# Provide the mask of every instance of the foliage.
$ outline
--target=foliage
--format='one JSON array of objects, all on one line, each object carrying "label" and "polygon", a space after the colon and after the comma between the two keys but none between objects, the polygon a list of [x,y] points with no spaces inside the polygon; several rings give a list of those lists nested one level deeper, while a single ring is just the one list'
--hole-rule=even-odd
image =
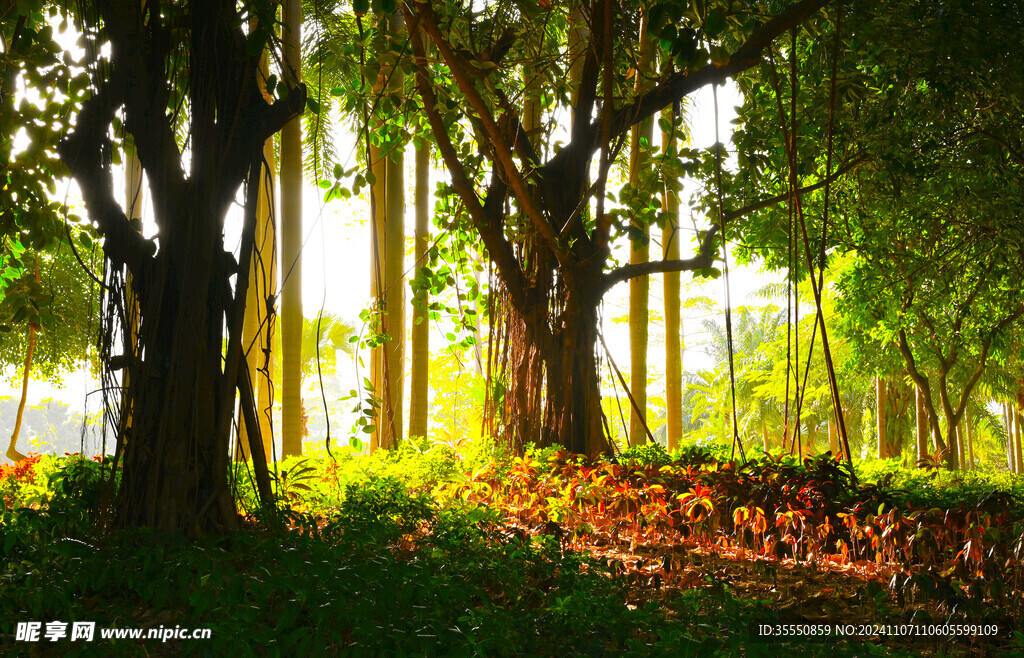
[{"label": "foliage", "polygon": [[[87,359],[95,372],[98,367],[97,354],[92,347],[99,324],[99,290],[78,259],[94,274],[102,270],[97,246],[84,247],[81,236],[88,238],[90,229],[68,229],[77,246],[65,237],[55,240],[46,252],[27,250],[17,243],[12,244],[0,263],[0,366],[23,365],[26,355],[28,326],[33,323],[38,329],[32,363],[32,376],[54,382]],[[38,262],[39,280],[35,278],[35,267]]]},{"label": "foliage", "polygon": [[[187,542],[179,536],[139,530],[96,536],[91,523],[74,522],[76,508],[59,495],[95,491],[101,464],[75,457],[34,459],[31,465],[4,471],[4,481],[52,467],[50,505],[5,512],[0,530],[4,586],[0,604],[4,650],[11,649],[14,620],[92,618],[102,627],[209,627],[212,640],[170,642],[165,651],[177,653],[232,651],[232,655],[344,653],[362,655],[736,655],[736,651],[782,651],[789,655],[821,655],[822,645],[787,638],[765,643],[753,630],[757,624],[798,623],[789,608],[739,596],[741,582],[726,576],[714,555],[760,556],[758,581],[777,579],[806,561],[822,567],[845,561],[843,577],[855,584],[859,615],[873,609],[881,623],[895,623],[903,601],[915,600],[914,622],[931,619],[995,623],[1008,633],[1016,624],[1006,613],[1020,597],[1018,560],[979,590],[977,580],[964,574],[1002,557],[1024,526],[1000,497],[964,500],[943,512],[900,503],[899,493],[883,483],[853,488],[841,465],[828,461],[764,460],[741,470],[696,448],[659,467],[634,459],[626,466],[543,450],[525,458],[474,461],[473,471],[460,473],[466,462],[448,460],[452,470],[444,477],[411,489],[399,476],[418,460],[433,463],[435,456],[409,453],[396,462],[341,460],[334,474],[349,480],[336,508],[309,515],[316,488],[296,489],[295,508],[276,529],[247,524],[243,531]],[[829,639],[829,655],[918,654],[905,639],[880,637],[881,645]],[[282,466],[294,478],[310,467],[320,473],[334,468],[326,458],[308,457]],[[154,651],[143,642],[121,641],[108,649],[123,656]],[[1005,646],[1005,634],[986,647]],[[901,564],[890,578],[887,564]]]},{"label": "foliage", "polygon": [[[611,576],[613,568],[564,548],[556,536],[519,534],[508,529],[497,510],[470,504],[441,505],[427,494],[414,492],[393,479],[375,477],[350,489],[339,512],[322,520],[294,512],[289,530],[272,531],[250,526],[243,531],[186,543],[181,537],[135,530],[96,538],[83,526],[74,537],[62,532],[55,515],[28,510],[6,515],[1,529],[4,583],[0,606],[4,650],[11,650],[15,619],[95,619],[99,627],[174,626],[212,628],[211,640],[171,642],[158,650],[179,653],[230,651],[232,655],[282,654],[427,655],[727,655],[750,642],[750,623],[778,621],[778,615],[754,602],[739,601],[721,587],[629,606],[631,580]],[[120,655],[151,653],[155,647],[123,640],[102,649]],[[833,648],[837,655],[853,655],[857,647],[841,642]],[[814,655],[812,651],[793,645],[792,655]],[[83,645],[68,645],[69,656],[85,650]]]}]

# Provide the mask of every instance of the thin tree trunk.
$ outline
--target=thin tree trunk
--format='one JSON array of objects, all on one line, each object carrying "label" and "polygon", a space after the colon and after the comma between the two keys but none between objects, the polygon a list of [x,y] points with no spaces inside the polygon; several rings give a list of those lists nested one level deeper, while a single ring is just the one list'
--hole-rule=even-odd
[{"label": "thin tree trunk", "polygon": [[886,459],[890,457],[886,431],[887,420],[886,405],[886,382],[880,375],[876,379],[876,399],[877,453],[878,459]]},{"label": "thin tree trunk", "polygon": [[928,459],[928,428],[927,411],[923,394],[919,386],[915,384],[914,386],[916,406],[916,435],[917,457],[919,464],[923,465],[923,460]]},{"label": "thin tree trunk", "polygon": [[[302,453],[302,408],[301,389],[303,304],[302,299],[302,189],[303,185],[302,130],[300,121],[290,121],[281,131],[281,260],[282,274],[281,298],[282,366],[282,456],[297,455]],[[292,84],[298,83],[301,75],[301,31],[302,11],[301,0],[283,0],[284,77]]]},{"label": "thin tree trunk", "polygon": [[959,456],[959,467],[961,471],[966,470],[966,452],[964,448],[964,440],[962,427],[958,425],[955,428],[958,452]]},{"label": "thin tree trunk", "polygon": [[964,426],[966,431],[967,443],[967,447],[969,455],[969,469],[974,470],[977,464],[975,464],[973,427],[968,418],[965,415]]},{"label": "thin tree trunk", "polygon": [[[256,211],[256,230],[253,257],[243,325],[242,338],[248,370],[248,380],[253,388],[253,396],[256,406],[256,418],[265,457],[273,456],[272,408],[273,392],[273,372],[275,361],[273,336],[277,318],[274,307],[266,301],[277,297],[277,252],[274,173],[277,169],[273,138],[265,141],[263,151],[266,166],[260,178]],[[246,460],[250,458],[248,423],[240,423],[236,459]],[[263,55],[259,74],[261,87],[265,90],[267,71],[267,55]]]},{"label": "thin tree trunk", "polygon": [[[10,440],[6,455],[12,462],[17,462],[27,457],[16,449],[28,395],[28,389],[33,355],[35,347],[37,327],[36,323],[30,323],[28,329],[28,342],[22,382],[22,392],[15,420],[15,425]],[[38,256],[36,254],[34,268],[34,280],[39,283],[39,269]]]},{"label": "thin tree trunk", "polygon": [[[125,159],[125,214],[141,233],[142,223],[143,169],[137,153],[134,149]],[[128,340],[124,350],[132,359],[137,358],[139,326],[139,303],[132,275],[129,273],[125,279],[125,308]],[[122,431],[131,425],[132,410],[128,404],[128,396],[123,395],[119,421]],[[130,368],[124,368],[121,373],[122,383],[122,391],[127,391],[130,385]]]},{"label": "thin tree trunk", "polygon": [[[629,446],[643,444],[647,439],[646,415],[647,411],[647,353],[649,318],[649,276],[645,275],[629,279],[629,325],[631,362],[630,373],[630,391],[636,407],[631,405],[629,433]],[[642,186],[641,178],[646,167],[644,161],[653,137],[653,122],[649,119],[638,124],[631,129],[630,145],[629,182],[635,190]],[[648,35],[648,12],[644,11],[641,17],[639,40],[640,51],[639,60],[635,74],[635,90],[639,95],[649,86],[650,71],[654,56],[653,42]],[[646,220],[632,222],[635,233],[630,242],[630,264],[639,264],[649,261],[649,227]]]},{"label": "thin tree trunk", "polygon": [[1011,408],[1014,414],[1014,462],[1017,466],[1016,475],[1024,475],[1024,450],[1022,444],[1024,441],[1024,433],[1021,429],[1021,413],[1019,409],[1011,404]]},{"label": "thin tree trunk", "polygon": [[829,449],[833,456],[841,453],[840,452],[838,430],[834,421],[830,420],[828,423],[829,443]]},{"label": "thin tree trunk", "polygon": [[[680,307],[680,272],[663,273],[665,330],[666,374],[667,448],[671,452],[677,449],[682,432],[682,352],[683,348]],[[666,178],[663,208],[667,215],[662,231],[663,259],[676,260],[681,257],[678,211],[677,180]],[[676,151],[677,143],[674,127],[676,118],[674,108],[669,108],[662,113],[662,118],[669,123],[669,129],[662,131],[663,152],[671,153]],[[768,452],[767,428],[762,421],[762,430],[765,452]]]},{"label": "thin tree trunk", "polygon": [[1003,409],[1003,416],[1006,440],[1005,447],[1005,454],[1009,473],[1015,473],[1014,438],[1014,433],[1011,413],[1009,404],[1004,402],[1002,405]]},{"label": "thin tree trunk", "polygon": [[[372,167],[376,180],[373,187],[374,205],[371,292],[376,301],[380,319],[380,330],[390,338],[371,354],[372,381],[381,405],[370,445],[371,450],[396,448],[402,436],[403,426],[404,343],[405,339],[404,304],[404,255],[405,251],[403,154],[400,146],[387,153],[371,148]],[[377,85],[381,90],[386,80],[390,93],[400,94],[404,86],[404,75],[399,65],[385,63],[380,70]],[[388,31],[397,35],[401,30],[401,23],[396,15],[388,19]]]},{"label": "thin tree trunk", "polygon": [[[428,408],[427,404],[429,371],[429,335],[428,292],[424,289],[417,292],[414,298],[410,336],[411,370],[409,436],[426,437],[428,426]],[[428,143],[423,141],[415,154],[415,226],[414,249],[415,268],[424,267],[429,243],[429,164],[430,148]]]}]

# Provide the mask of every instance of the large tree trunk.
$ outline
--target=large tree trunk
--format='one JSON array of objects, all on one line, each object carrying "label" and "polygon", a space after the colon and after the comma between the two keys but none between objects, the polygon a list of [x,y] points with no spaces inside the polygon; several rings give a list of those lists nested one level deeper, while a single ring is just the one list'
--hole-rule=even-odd
[{"label": "large tree trunk", "polygon": [[[282,278],[281,293],[282,373],[282,456],[302,454],[303,412],[301,392],[303,306],[302,297],[302,189],[303,185],[302,130],[300,121],[293,121],[286,125],[281,132],[281,254]],[[302,11],[301,0],[284,0],[283,7],[284,75],[289,84],[299,84],[301,72],[301,31]]]},{"label": "large tree trunk", "polygon": [[[173,25],[163,24],[165,16],[140,0],[112,0],[98,5],[100,15],[82,19],[103,22],[104,37],[111,41],[109,64],[94,70],[93,91],[80,110],[75,129],[59,146],[60,155],[79,184],[89,215],[102,235],[115,295],[127,269],[139,298],[138,350],[133,344],[129,330],[111,310],[105,320],[108,331],[119,324],[123,349],[121,359],[128,371],[125,408],[131,411],[131,424],[119,424],[117,457],[123,469],[113,517],[114,526],[144,526],[194,535],[237,527],[238,520],[228,483],[229,438],[242,351],[241,330],[255,230],[255,203],[262,143],[305,106],[305,89],[300,86],[269,106],[257,85],[257,59],[248,54],[237,5],[223,0],[194,0]],[[159,232],[157,245],[138,234],[113,195],[112,175],[104,155],[111,153],[110,127],[121,108],[149,182]],[[176,49],[183,39],[187,45],[189,152],[184,159],[175,139],[175,126],[166,114],[171,86],[167,71],[181,71]],[[245,180],[247,193],[239,262],[224,247],[224,219]],[[115,367],[109,340],[104,352],[108,368]],[[236,276],[234,293],[228,282]]]},{"label": "large tree trunk", "polygon": [[610,447],[605,432],[598,373],[598,357],[596,353],[598,319],[596,303],[591,295],[574,296],[570,289],[565,310],[545,356],[547,381],[544,414],[544,424],[540,441],[542,445],[560,445],[575,453],[593,455],[607,452]]}]

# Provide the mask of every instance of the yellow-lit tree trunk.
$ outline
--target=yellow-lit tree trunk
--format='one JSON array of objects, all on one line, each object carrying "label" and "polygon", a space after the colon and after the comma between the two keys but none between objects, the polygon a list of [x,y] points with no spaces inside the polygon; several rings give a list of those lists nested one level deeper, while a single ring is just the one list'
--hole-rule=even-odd
[{"label": "yellow-lit tree trunk", "polygon": [[973,471],[975,468],[974,443],[973,428],[966,414],[965,415],[963,423],[966,434],[966,445],[968,453],[968,467]]},{"label": "yellow-lit tree trunk", "polygon": [[876,412],[877,428],[877,455],[879,459],[885,459],[890,457],[886,431],[887,420],[886,405],[886,382],[880,375],[876,379],[876,404],[877,408]]},{"label": "yellow-lit tree trunk", "polygon": [[[252,383],[260,435],[267,458],[273,455],[272,412],[273,390],[273,371],[275,366],[274,337],[277,321],[276,310],[267,300],[277,298],[277,251],[274,172],[276,171],[276,160],[273,139],[269,139],[264,143],[263,156],[266,161],[266,167],[260,179],[256,209],[256,223],[253,259],[250,265],[250,280],[247,292],[242,334],[243,347]],[[249,438],[245,423],[240,423],[236,459],[249,459]],[[260,81],[264,87],[268,69],[265,53],[261,63]],[[265,98],[272,100],[264,88]]]},{"label": "yellow-lit tree trunk", "polygon": [[[15,420],[15,424],[12,433],[6,455],[12,462],[17,462],[27,457],[17,450],[17,444],[23,419],[23,415],[27,400],[28,386],[34,350],[36,341],[37,325],[30,322],[28,329],[28,340],[26,357],[23,374],[22,387],[22,392]],[[35,255],[34,278],[37,283],[39,282],[39,272],[38,255]]]},{"label": "yellow-lit tree trunk", "polygon": [[[682,353],[683,347],[680,308],[680,272],[663,273],[664,316],[665,320],[667,447],[670,452],[677,449],[682,431]],[[668,214],[662,229],[662,250],[664,260],[678,260],[681,256],[678,211],[678,180],[666,178],[663,210]],[[678,146],[674,128],[676,117],[673,107],[661,113],[670,128],[662,131],[662,148],[665,153],[674,152]],[[769,448],[766,424],[762,421],[762,430],[765,453]]]},{"label": "yellow-lit tree trunk", "polygon": [[[402,436],[405,325],[404,318],[404,255],[405,251],[403,154],[400,147],[386,153],[372,146],[370,152],[371,167],[375,180],[372,190],[373,226],[371,240],[371,295],[379,312],[380,331],[391,338],[371,353],[371,380],[381,405],[371,438],[370,450],[396,448]],[[400,66],[391,63],[382,65],[378,78],[378,89],[382,89],[386,79],[390,93],[400,94],[404,86],[404,75]],[[396,34],[401,28],[400,20],[393,15],[389,20],[389,31]]]},{"label": "yellow-lit tree trunk", "polygon": [[[631,362],[630,375],[630,391],[634,404],[630,408],[629,445],[643,444],[647,437],[646,415],[647,411],[647,353],[649,314],[649,276],[644,275],[629,279],[629,325]],[[643,151],[649,148],[653,134],[653,122],[649,119],[631,128],[630,143],[629,181],[632,186],[640,186],[644,156]],[[654,54],[653,43],[648,37],[648,19],[646,11],[641,19],[640,34],[640,55],[635,77],[635,89],[639,94],[650,86],[650,72]],[[646,223],[634,223],[634,228],[643,234],[639,239],[630,240],[630,264],[636,264],[649,261],[649,228]]]},{"label": "yellow-lit tree trunk", "polygon": [[834,421],[830,420],[828,423],[829,445],[829,450],[832,454],[834,456],[840,453],[839,438],[838,429]]},{"label": "yellow-lit tree trunk", "polygon": [[[302,136],[301,121],[290,121],[281,132],[281,259],[282,275],[281,298],[282,365],[282,456],[302,454],[301,350],[303,315],[302,292]],[[299,82],[301,71],[301,30],[302,10],[300,0],[283,0],[284,75],[290,86]]]},{"label": "yellow-lit tree trunk", "polygon": [[1015,429],[1013,437],[1015,473],[1024,475],[1024,446],[1022,446],[1022,440],[1024,440],[1024,433],[1021,426],[1021,414],[1019,409],[1011,404],[1011,410],[1014,420],[1013,424]]},{"label": "yellow-lit tree trunk", "polygon": [[928,458],[929,430],[929,422],[927,416],[927,410],[923,393],[919,386],[915,385],[916,415],[916,434],[917,456],[919,463]]},{"label": "yellow-lit tree trunk", "polygon": [[[133,147],[132,152],[125,155],[125,214],[137,229],[141,231],[142,225],[143,183],[143,170],[142,165]],[[134,288],[133,277],[128,272],[125,282],[125,303],[128,343],[125,348],[130,354],[132,359],[136,358],[138,349],[139,311],[140,312],[138,297]],[[123,431],[131,425],[132,410],[126,396],[123,395],[119,421]],[[122,369],[122,391],[129,391],[131,367]]]},{"label": "yellow-lit tree trunk", "polygon": [[1013,416],[1009,403],[1003,403],[1003,415],[1004,425],[1006,432],[1006,457],[1008,470],[1011,474],[1016,472],[1015,463],[1014,435]]},{"label": "yellow-lit tree trunk", "polygon": [[[411,371],[409,436],[425,437],[428,429],[428,408],[427,404],[429,369],[428,363],[429,353],[429,322],[427,309],[428,295],[426,290],[421,290],[415,295],[412,313],[412,326],[410,330]],[[430,146],[425,140],[415,152],[415,223],[414,248],[415,268],[426,265],[426,256],[429,245],[429,166]]]}]

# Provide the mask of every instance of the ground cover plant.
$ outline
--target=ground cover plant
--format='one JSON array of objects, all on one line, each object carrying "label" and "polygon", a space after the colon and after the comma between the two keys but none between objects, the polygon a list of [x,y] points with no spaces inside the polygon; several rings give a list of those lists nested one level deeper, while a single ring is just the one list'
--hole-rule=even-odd
[{"label": "ground cover plant", "polygon": [[[96,620],[101,627],[211,627],[211,640],[108,641],[103,650],[125,655],[213,654],[230,649],[233,655],[755,655],[947,655],[1024,650],[1015,613],[1022,603],[1024,509],[1014,486],[995,487],[982,497],[967,489],[954,507],[930,508],[926,489],[913,496],[885,481],[853,485],[844,467],[836,461],[768,458],[740,467],[696,448],[671,456],[658,449],[635,450],[614,460],[588,459],[548,449],[519,458],[489,448],[462,460],[445,447],[423,444],[383,455],[308,456],[280,464],[281,510],[251,510],[241,531],[190,543],[179,537],[150,531],[96,532],[105,463],[78,457],[39,457],[4,471],[3,562],[0,603],[5,651],[26,648],[12,643],[14,619]],[[999,627],[998,635],[937,638],[879,634],[850,638],[762,638],[760,625],[821,624],[969,624]],[[100,647],[65,643],[69,655]]]}]

